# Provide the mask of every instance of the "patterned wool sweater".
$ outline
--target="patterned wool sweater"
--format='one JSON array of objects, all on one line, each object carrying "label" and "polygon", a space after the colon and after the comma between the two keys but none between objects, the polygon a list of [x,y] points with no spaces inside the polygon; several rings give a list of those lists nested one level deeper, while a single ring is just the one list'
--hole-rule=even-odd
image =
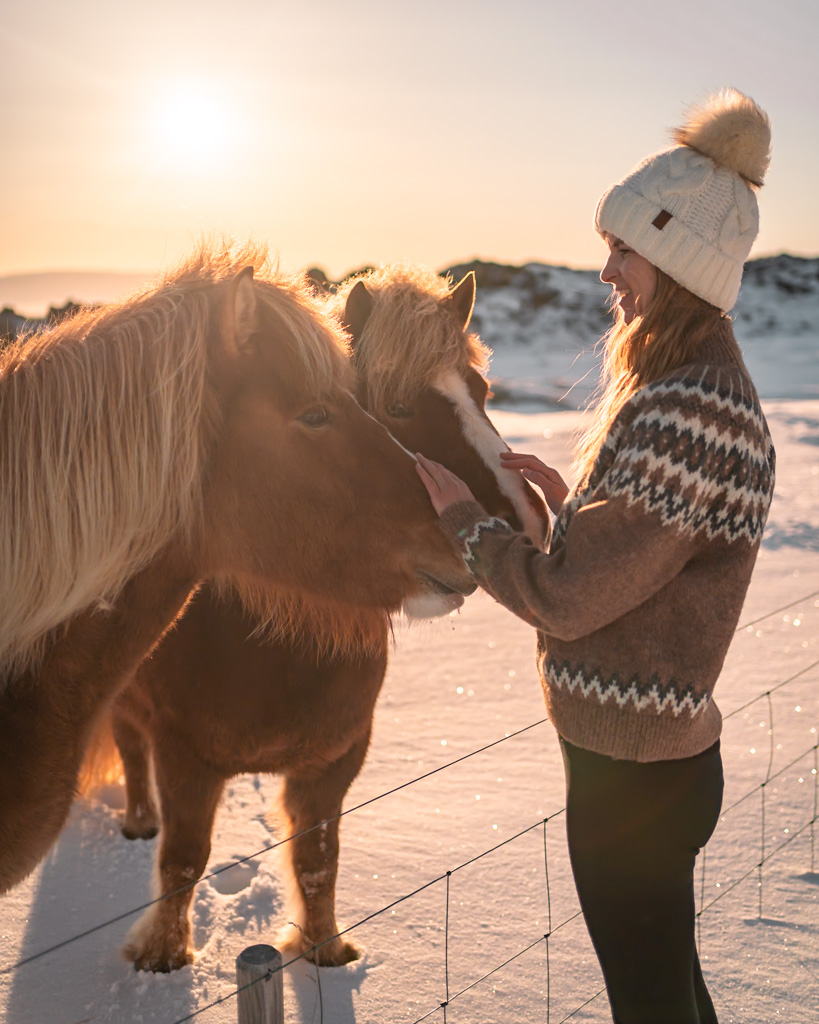
[{"label": "patterned wool sweater", "polygon": [[445,510],[441,520],[461,546],[466,563],[480,584],[498,601],[538,629],[538,662],[548,714],[559,734],[575,745],[616,758],[649,761],[691,757],[713,745],[721,733],[721,715],[711,696],[740,615],[772,498],[776,457],[757,395],[744,367],[717,362],[690,364],[641,389],[624,405],[614,421],[586,482],[570,493],[557,518],[549,553],[542,553],[525,537],[472,502],[460,502]]}]

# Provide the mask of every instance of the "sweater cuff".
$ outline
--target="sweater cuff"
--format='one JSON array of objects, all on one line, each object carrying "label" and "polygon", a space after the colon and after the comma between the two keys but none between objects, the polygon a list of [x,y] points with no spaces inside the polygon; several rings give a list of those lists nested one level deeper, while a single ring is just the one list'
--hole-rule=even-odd
[{"label": "sweater cuff", "polygon": [[455,503],[444,510],[440,517],[441,524],[461,550],[465,562],[470,571],[475,571],[475,550],[481,537],[485,532],[508,533],[513,532],[505,520],[489,515],[481,505],[474,501],[464,501]]}]

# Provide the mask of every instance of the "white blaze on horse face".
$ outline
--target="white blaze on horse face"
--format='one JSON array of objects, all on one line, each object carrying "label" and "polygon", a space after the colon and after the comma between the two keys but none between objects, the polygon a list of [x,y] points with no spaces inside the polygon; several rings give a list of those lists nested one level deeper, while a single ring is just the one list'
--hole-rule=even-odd
[{"label": "white blaze on horse face", "polygon": [[510,450],[508,446],[494,429],[482,410],[478,408],[461,376],[453,369],[442,374],[434,383],[435,389],[452,403],[460,420],[465,440],[469,443],[495,477],[501,492],[509,499],[516,511],[526,534],[538,548],[543,549],[545,537],[544,521],[538,517],[527,496],[527,489],[523,478],[519,473],[504,468],[499,457],[501,452]]}]

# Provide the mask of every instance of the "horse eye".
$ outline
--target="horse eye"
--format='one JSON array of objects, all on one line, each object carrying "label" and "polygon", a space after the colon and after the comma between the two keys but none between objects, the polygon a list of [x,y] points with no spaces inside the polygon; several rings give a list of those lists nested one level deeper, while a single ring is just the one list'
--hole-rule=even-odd
[{"label": "horse eye", "polygon": [[395,403],[387,409],[387,413],[391,418],[404,419],[413,417],[414,411],[409,407],[401,403]]},{"label": "horse eye", "polygon": [[331,415],[325,407],[321,406],[317,406],[306,411],[298,419],[307,426],[314,428],[320,427],[329,423],[331,419]]}]

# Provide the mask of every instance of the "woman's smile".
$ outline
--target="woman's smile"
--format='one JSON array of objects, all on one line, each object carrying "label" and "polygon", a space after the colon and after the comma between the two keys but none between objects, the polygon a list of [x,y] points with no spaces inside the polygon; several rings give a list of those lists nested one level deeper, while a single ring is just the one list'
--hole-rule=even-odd
[{"label": "woman's smile", "polygon": [[601,281],[611,285],[617,298],[617,304],[622,312],[625,323],[629,324],[636,316],[643,315],[656,290],[657,278],[656,268],[619,238],[607,233],[604,237],[609,249],[609,256],[600,275]]}]

